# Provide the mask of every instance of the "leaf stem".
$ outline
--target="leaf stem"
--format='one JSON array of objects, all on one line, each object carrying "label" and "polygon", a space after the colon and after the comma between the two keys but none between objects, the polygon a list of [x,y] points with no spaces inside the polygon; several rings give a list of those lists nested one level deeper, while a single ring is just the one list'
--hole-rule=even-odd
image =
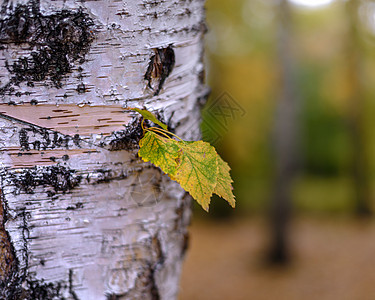
[{"label": "leaf stem", "polygon": [[161,128],[153,127],[148,128],[152,131],[165,134],[169,134],[175,137],[180,140],[180,141],[185,142],[185,141],[176,135],[168,131]]},{"label": "leaf stem", "polygon": [[149,131],[163,135],[167,138],[169,139],[173,139],[165,133],[161,131],[156,130],[154,130],[158,128],[152,127],[151,128],[147,128],[144,130]]}]

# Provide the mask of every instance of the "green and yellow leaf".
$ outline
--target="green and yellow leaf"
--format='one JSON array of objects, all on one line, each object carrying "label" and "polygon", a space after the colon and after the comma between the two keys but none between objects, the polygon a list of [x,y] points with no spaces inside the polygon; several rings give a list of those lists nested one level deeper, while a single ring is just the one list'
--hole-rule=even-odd
[{"label": "green and yellow leaf", "polygon": [[180,149],[176,142],[167,138],[160,136],[153,132],[148,131],[143,138],[139,141],[140,149],[138,155],[146,162],[150,161],[156,166],[160,167],[162,171],[168,174],[175,172],[177,167],[177,161],[180,155],[179,151]]},{"label": "green and yellow leaf", "polygon": [[215,148],[208,143],[201,141],[193,142],[177,141],[167,136],[177,136],[167,130],[167,126],[161,122],[150,112],[136,108],[129,108],[139,113],[145,118],[161,126],[163,129],[152,127],[148,129],[144,129],[145,135],[139,142],[140,148],[138,155],[146,162],[150,162],[169,175],[171,179],[176,181],[208,212],[211,196],[214,193],[223,198],[234,208],[235,206],[235,196],[233,195],[232,180],[230,176],[230,166],[216,153]]},{"label": "green and yellow leaf", "polygon": [[167,125],[158,120],[155,115],[148,111],[143,109],[135,108],[127,108],[127,109],[135,111],[142,115],[144,119],[150,120],[152,122],[160,126],[164,129],[167,130]]},{"label": "green and yellow leaf", "polygon": [[233,181],[230,176],[230,168],[228,164],[217,154],[218,172],[217,179],[217,183],[214,190],[214,193],[226,200],[234,209],[235,206],[235,198],[232,191],[233,189],[231,184]]},{"label": "green and yellow leaf", "polygon": [[217,183],[217,174],[218,170],[217,161],[217,154],[214,148],[208,143],[202,141],[192,142],[178,142],[174,141],[174,143],[179,144],[181,156],[179,158],[178,165],[175,172],[169,175],[171,178],[176,181],[208,212],[211,197]]}]

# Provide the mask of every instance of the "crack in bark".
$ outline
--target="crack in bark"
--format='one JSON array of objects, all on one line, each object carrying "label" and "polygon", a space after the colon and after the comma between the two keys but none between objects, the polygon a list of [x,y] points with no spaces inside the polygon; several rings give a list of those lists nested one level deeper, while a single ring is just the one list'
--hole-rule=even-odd
[{"label": "crack in bark", "polygon": [[69,292],[73,299],[75,300],[79,300],[79,299],[75,292],[73,288],[73,270],[71,269],[69,269]]},{"label": "crack in bark", "polygon": [[165,256],[163,252],[161,243],[158,232],[153,237],[149,239],[147,243],[147,247],[150,252],[150,256],[147,260],[143,261],[141,268],[136,279],[135,286],[130,290],[125,293],[121,294],[111,293],[107,295],[107,300],[138,299],[147,295],[150,299],[155,300],[160,300],[161,296],[157,282],[157,274],[158,270],[162,268],[165,262]]},{"label": "crack in bark", "polygon": [[160,239],[157,233],[157,235],[152,238],[151,246],[152,248],[155,252],[156,261],[154,264],[150,264],[149,269],[150,273],[149,275],[150,287],[150,291],[152,299],[153,300],[160,300],[160,294],[159,289],[156,282],[156,273],[158,269],[162,267],[165,261],[165,256],[162,250]]},{"label": "crack in bark", "polygon": [[25,280],[28,268],[28,257],[29,259],[28,244],[27,239],[29,236],[30,231],[29,230],[27,219],[30,218],[30,213],[26,212],[26,208],[25,207],[19,210],[22,211],[17,215],[22,217],[22,224],[20,228],[21,229],[22,237],[22,242],[23,248],[21,252],[22,252],[23,260],[25,262],[25,266],[20,270],[20,274],[19,275],[23,282]]},{"label": "crack in bark", "polygon": [[160,300],[160,295],[159,290],[156,283],[155,273],[156,269],[156,265],[155,267],[150,267],[150,273],[149,278],[151,285],[150,291],[152,299],[153,300]]}]

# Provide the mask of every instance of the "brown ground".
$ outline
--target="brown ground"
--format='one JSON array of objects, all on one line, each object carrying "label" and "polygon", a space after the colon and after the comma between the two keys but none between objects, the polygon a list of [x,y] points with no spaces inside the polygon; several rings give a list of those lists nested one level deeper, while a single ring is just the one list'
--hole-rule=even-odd
[{"label": "brown ground", "polygon": [[204,223],[195,220],[191,228],[191,242],[189,251],[187,255],[182,276],[180,300],[301,300],[370,300],[375,299],[375,221],[361,222],[349,219],[318,219],[308,218],[300,219],[293,224],[292,240],[294,252],[294,261],[291,266],[285,269],[281,268],[266,268],[262,261],[262,251],[265,247],[266,239],[266,229],[263,222],[259,218],[227,223]]}]

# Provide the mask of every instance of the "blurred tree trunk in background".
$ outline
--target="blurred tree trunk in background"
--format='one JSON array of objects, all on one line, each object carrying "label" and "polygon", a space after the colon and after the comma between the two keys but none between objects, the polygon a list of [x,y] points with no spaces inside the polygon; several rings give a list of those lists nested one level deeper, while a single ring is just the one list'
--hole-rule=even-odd
[{"label": "blurred tree trunk in background", "polygon": [[292,201],[291,196],[292,183],[295,176],[295,172],[297,149],[298,123],[297,125],[298,102],[296,90],[295,69],[291,37],[292,25],[292,21],[291,8],[287,0],[281,0],[277,8],[278,18],[277,44],[278,58],[280,70],[280,89],[277,103],[274,137],[275,171],[271,202],[271,246],[269,254],[269,261],[276,263],[283,263],[288,261],[289,257],[288,232],[288,228],[291,212]]},{"label": "blurred tree trunk in background", "polygon": [[205,97],[207,90],[202,80],[203,64],[203,35],[205,31],[205,19],[204,0],[177,1],[109,0],[84,1],[80,0],[5,0],[0,3],[0,299],[15,300],[50,300],[54,299],[91,300],[118,299],[177,299],[182,262],[187,245],[187,229],[190,213],[190,199],[177,183],[170,180],[159,169],[141,161],[137,156],[137,145],[143,133],[138,117],[123,108],[129,107],[143,107],[156,112],[181,136],[188,140],[198,138],[200,113],[197,103]]},{"label": "blurred tree trunk in background", "polygon": [[348,24],[348,30],[346,48],[346,56],[348,64],[347,69],[349,92],[349,110],[350,114],[349,127],[352,144],[351,170],[354,183],[355,211],[358,216],[367,216],[371,214],[369,170],[369,163],[365,133],[364,115],[365,95],[363,80],[364,75],[361,64],[362,62],[361,56],[363,55],[362,42],[360,34],[359,5],[364,1],[355,0],[349,0],[346,5]]}]

